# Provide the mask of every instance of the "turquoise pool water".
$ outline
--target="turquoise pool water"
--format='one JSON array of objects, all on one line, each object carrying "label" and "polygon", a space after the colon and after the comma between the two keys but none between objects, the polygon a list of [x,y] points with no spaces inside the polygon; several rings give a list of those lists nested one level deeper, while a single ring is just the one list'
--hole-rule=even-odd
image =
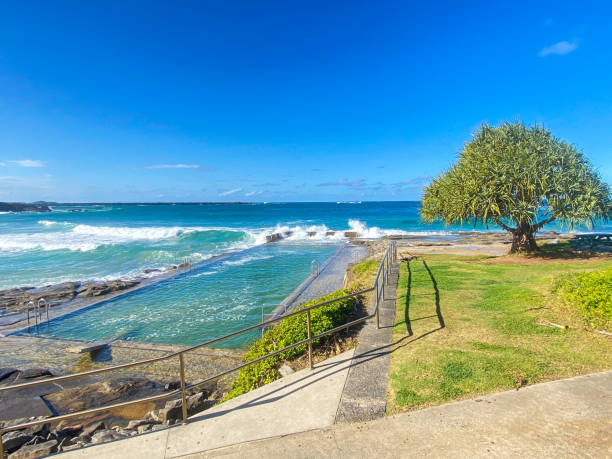
[{"label": "turquoise pool water", "polygon": [[[255,247],[175,277],[96,305],[55,319],[40,327],[39,336],[81,340],[94,340],[114,338],[155,343],[193,345],[261,322],[262,304],[266,304],[267,314],[301,283],[310,273],[311,263],[314,258],[321,263],[338,248],[336,244],[293,244],[284,243]],[[221,343],[215,346],[235,348],[248,344],[259,335],[256,331]]]}]

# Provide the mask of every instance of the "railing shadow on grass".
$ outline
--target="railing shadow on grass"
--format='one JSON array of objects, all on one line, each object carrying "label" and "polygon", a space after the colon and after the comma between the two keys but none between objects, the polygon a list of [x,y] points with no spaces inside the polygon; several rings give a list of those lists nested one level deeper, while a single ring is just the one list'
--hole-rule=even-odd
[{"label": "railing shadow on grass", "polygon": [[409,311],[410,309],[410,304],[412,277],[412,270],[410,265],[410,261],[407,261],[406,263],[408,274],[406,293],[405,305],[404,318],[406,326],[407,335],[412,337],[413,333]]},{"label": "railing shadow on grass", "polygon": [[423,258],[422,262],[424,266],[427,271],[432,283],[433,289],[434,287],[435,296],[436,314],[441,328],[445,328],[445,324],[440,305],[440,295],[436,280],[431,270],[425,260]]}]

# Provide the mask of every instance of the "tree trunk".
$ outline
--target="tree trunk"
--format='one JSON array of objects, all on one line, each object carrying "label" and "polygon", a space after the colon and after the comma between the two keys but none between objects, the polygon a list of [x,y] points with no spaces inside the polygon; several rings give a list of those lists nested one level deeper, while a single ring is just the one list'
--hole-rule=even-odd
[{"label": "tree trunk", "polygon": [[510,253],[522,253],[533,252],[537,250],[537,246],[534,234],[535,234],[535,230],[531,225],[527,224],[522,224],[517,227],[513,232],[513,238]]}]

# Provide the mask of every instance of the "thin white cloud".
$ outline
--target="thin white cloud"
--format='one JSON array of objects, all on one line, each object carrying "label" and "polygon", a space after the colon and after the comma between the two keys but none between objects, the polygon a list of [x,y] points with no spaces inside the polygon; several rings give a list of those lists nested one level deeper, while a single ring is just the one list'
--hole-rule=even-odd
[{"label": "thin white cloud", "polygon": [[241,192],[242,190],[242,188],[235,188],[237,189],[226,190],[228,191],[219,192],[219,196],[226,196]]},{"label": "thin white cloud", "polygon": [[263,192],[261,191],[250,191],[245,193],[245,196],[249,197],[261,194]]},{"label": "thin white cloud", "polygon": [[350,180],[346,178],[341,178],[334,182],[326,182],[317,184],[316,186],[321,187],[339,186],[356,187],[360,187],[365,185],[365,179],[361,178]]},{"label": "thin white cloud", "polygon": [[160,164],[158,165],[153,165],[145,167],[148,169],[197,169],[201,167],[200,165],[194,164]]},{"label": "thin white cloud", "polygon": [[0,162],[0,166],[16,166],[21,167],[38,168],[45,167],[45,163],[43,161],[37,160],[23,159],[25,160],[12,160],[4,162]]},{"label": "thin white cloud", "polygon": [[551,55],[564,55],[568,54],[577,49],[578,45],[576,42],[562,41],[546,47],[542,49],[539,53],[539,57],[545,57]]}]

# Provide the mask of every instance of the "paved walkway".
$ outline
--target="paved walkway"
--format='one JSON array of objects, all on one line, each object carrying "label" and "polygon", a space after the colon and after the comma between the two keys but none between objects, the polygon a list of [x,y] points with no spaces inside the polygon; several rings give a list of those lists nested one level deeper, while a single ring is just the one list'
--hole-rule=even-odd
[{"label": "paved walkway", "polygon": [[530,386],[517,391],[513,390],[390,417],[364,423],[336,424],[332,428],[315,430],[287,436],[242,444],[189,456],[193,458],[216,457],[264,458],[370,457],[374,458],[417,457],[552,457],[612,457],[612,371]]},{"label": "paved walkway", "polygon": [[336,422],[351,422],[371,420],[384,416],[386,409],[386,396],[388,380],[392,334],[395,318],[399,264],[392,267],[389,277],[389,284],[385,286],[384,300],[381,299],[379,316],[380,328],[377,327],[375,318],[370,320],[360,333],[359,340],[343,393],[336,418]]},{"label": "paved walkway", "polygon": [[342,288],[347,267],[351,263],[360,262],[367,254],[367,247],[360,245],[348,245],[340,248],[321,266],[319,276],[311,275],[299,286],[281,303],[280,307],[275,310],[273,314],[282,314],[286,311],[309,301],[331,293]]}]

